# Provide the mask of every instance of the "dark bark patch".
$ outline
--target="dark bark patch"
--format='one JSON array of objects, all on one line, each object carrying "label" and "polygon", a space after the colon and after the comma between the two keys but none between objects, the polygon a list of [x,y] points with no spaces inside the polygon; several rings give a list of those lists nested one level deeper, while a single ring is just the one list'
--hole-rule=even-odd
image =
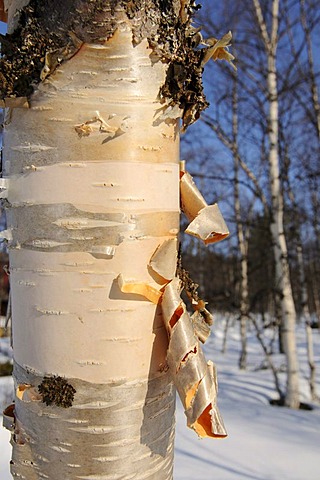
[{"label": "dark bark patch", "polygon": [[42,395],[43,402],[47,405],[55,405],[61,407],[68,408],[72,406],[74,398],[76,391],[73,386],[68,383],[66,379],[59,376],[54,376],[50,377],[44,377],[44,378],[38,388],[39,393]]},{"label": "dark bark patch", "polygon": [[[36,0],[31,0],[29,4],[21,10],[19,22],[14,32],[5,36],[1,35],[0,84],[0,98],[14,96],[19,97],[30,96],[34,90],[34,86],[49,74],[61,63],[76,53],[83,42],[89,43],[103,41],[114,33],[116,26],[115,8],[122,2],[118,0],[67,0],[44,0],[40,2]],[[47,65],[48,71],[44,71]]]},{"label": "dark bark patch", "polygon": [[204,50],[198,48],[200,37],[197,30],[190,25],[194,11],[198,10],[200,6],[195,4],[194,0],[177,1],[157,0],[136,0],[124,2],[127,15],[131,19],[133,27],[133,37],[134,43],[139,43],[143,38],[147,38],[156,58],[159,58],[169,64],[166,81],[160,92],[160,96],[168,106],[178,105],[183,111],[182,117],[184,130],[198,119],[201,112],[209,106],[203,91],[202,78],[203,69],[201,64]]},{"label": "dark bark patch", "polygon": [[30,0],[29,4],[21,10],[19,23],[13,33],[0,37],[1,42],[0,75],[0,100],[9,97],[30,97],[36,85],[54,71],[57,66],[77,53],[83,42],[88,43],[100,43],[111,37],[117,27],[118,22],[126,18],[131,22],[134,46],[147,37],[156,59],[168,63],[168,71],[166,81],[160,92],[160,96],[167,106],[179,105],[183,112],[183,129],[198,119],[201,113],[208,105],[203,92],[202,79],[202,62],[204,49],[199,49],[199,34],[191,25],[192,14],[200,7],[192,0],[104,0]]}]

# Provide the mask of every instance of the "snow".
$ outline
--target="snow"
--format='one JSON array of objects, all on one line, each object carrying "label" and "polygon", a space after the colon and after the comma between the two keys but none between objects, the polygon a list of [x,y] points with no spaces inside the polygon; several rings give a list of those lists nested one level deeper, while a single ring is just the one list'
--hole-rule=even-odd
[{"label": "snow", "polygon": [[[174,480],[319,480],[320,406],[313,404],[314,409],[310,411],[301,410],[295,411],[285,408],[270,406],[269,399],[277,396],[274,390],[273,379],[269,370],[260,368],[265,363],[261,349],[256,340],[254,331],[249,332],[248,367],[246,371],[239,371],[237,365],[239,350],[238,324],[236,322],[229,328],[226,353],[221,353],[223,338],[223,319],[218,319],[214,328],[214,332],[208,341],[205,349],[207,358],[214,360],[218,368],[219,390],[219,406],[229,434],[229,438],[216,440],[209,439],[199,440],[194,432],[187,428],[183,410],[178,399]],[[306,378],[308,374],[306,359],[305,339],[303,326],[298,326],[298,347],[301,370],[301,401],[309,402],[308,384]],[[0,427],[0,480],[11,480],[8,467],[10,456],[9,433]],[[318,380],[320,367],[320,333],[314,329],[314,345]],[[11,380],[7,378],[0,378],[0,394],[6,394],[6,400],[10,399]],[[276,354],[271,357],[279,368],[285,363],[282,355]],[[282,373],[279,377],[283,383],[285,377]],[[271,332],[264,331],[271,340]],[[317,387],[319,392],[320,386],[318,381]]]}]

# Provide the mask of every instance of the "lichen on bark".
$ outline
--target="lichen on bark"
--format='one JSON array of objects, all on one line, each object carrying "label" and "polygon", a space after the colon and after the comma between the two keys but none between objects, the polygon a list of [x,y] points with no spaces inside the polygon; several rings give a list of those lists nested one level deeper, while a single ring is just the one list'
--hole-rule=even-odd
[{"label": "lichen on bark", "polygon": [[56,59],[53,61],[52,70],[60,63],[77,52],[83,42],[91,42],[103,41],[111,36],[116,28],[115,13],[116,4],[121,2],[117,0],[97,0],[93,1],[77,0],[45,0],[40,2],[36,0],[30,0],[29,4],[21,10],[18,24],[13,32],[5,36],[1,35],[1,51],[2,57],[0,61],[0,98],[11,97],[30,96],[36,86],[41,80],[43,70],[46,64],[46,56],[50,55]]},{"label": "lichen on bark", "polygon": [[54,376],[50,377],[44,377],[44,378],[38,388],[39,393],[42,395],[43,401],[47,405],[54,405],[62,407],[67,408],[71,407],[73,402],[76,391],[74,387],[68,383],[66,379],[59,376]]},{"label": "lichen on bark", "polygon": [[171,106],[177,105],[181,108],[184,128],[194,122],[208,105],[203,92],[202,81],[202,60],[206,48],[198,49],[199,37],[196,30],[191,26],[192,14],[201,7],[195,4],[194,0],[67,0],[32,0],[21,10],[18,24],[14,31],[1,37],[0,82],[0,99],[11,97],[30,97],[38,84],[54,71],[59,64],[76,54],[83,43],[102,43],[112,36],[120,22],[130,23],[133,34],[133,45],[139,44],[143,39],[147,38],[154,55],[155,61],[160,60],[168,64],[166,81],[159,93],[165,104]]}]

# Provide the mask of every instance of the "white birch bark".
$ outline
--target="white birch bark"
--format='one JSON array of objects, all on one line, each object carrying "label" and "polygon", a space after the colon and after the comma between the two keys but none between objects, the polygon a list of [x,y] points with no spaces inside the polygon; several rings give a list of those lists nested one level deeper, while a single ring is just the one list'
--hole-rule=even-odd
[{"label": "white birch bark", "polygon": [[318,398],[316,390],[316,366],[314,354],[313,341],[313,334],[311,326],[311,317],[308,305],[308,297],[305,274],[303,259],[303,252],[299,233],[299,241],[297,247],[297,260],[299,272],[299,278],[301,289],[301,300],[302,314],[305,324],[306,335],[307,353],[308,363],[310,372],[309,375],[309,383],[311,396],[312,400],[316,400]]},{"label": "white birch bark", "polygon": [[252,0],[267,55],[268,69],[267,80],[269,111],[269,169],[272,215],[271,230],[276,269],[276,275],[277,287],[280,292],[282,313],[284,346],[287,362],[287,385],[285,401],[286,405],[292,408],[299,408],[299,367],[297,355],[295,331],[296,321],[296,314],[291,285],[286,241],[284,229],[283,214],[283,196],[281,187],[278,148],[278,133],[279,125],[276,56],[278,33],[279,0],[272,0],[272,21],[271,32],[269,36],[263,16],[259,0]]},{"label": "white birch bark", "polygon": [[234,203],[237,226],[237,230],[238,244],[241,256],[240,259],[240,327],[241,349],[239,364],[240,369],[246,369],[247,361],[247,331],[248,309],[248,273],[247,250],[247,246],[242,223],[240,208],[240,203],[238,183],[238,170],[235,158],[235,198]]},{"label": "white birch bark", "polygon": [[311,326],[311,317],[309,307],[309,302],[303,255],[303,248],[301,236],[300,219],[298,205],[295,198],[295,195],[291,187],[289,179],[287,179],[288,185],[288,191],[289,197],[292,203],[292,207],[294,212],[293,218],[296,241],[296,249],[298,272],[298,276],[301,292],[301,308],[302,318],[305,324],[306,336],[307,355],[310,372],[309,377],[309,382],[311,397],[313,400],[317,400],[316,387],[316,367],[314,355],[313,340],[313,334]]},{"label": "white birch bark", "polygon": [[238,104],[237,83],[236,72],[234,75],[232,104],[233,104],[233,119],[232,123],[233,136],[232,149],[234,161],[234,173],[235,177],[234,194],[234,206],[237,229],[237,236],[240,255],[240,328],[241,350],[239,360],[239,369],[246,369],[247,363],[247,324],[249,308],[248,301],[249,296],[248,281],[248,268],[247,245],[241,215],[241,209],[239,185],[239,158],[237,142],[238,142]]},{"label": "white birch bark", "polygon": [[[167,336],[159,307],[139,296],[120,293],[117,276],[161,288],[165,280],[154,275],[148,267],[149,259],[160,244],[177,236],[179,225],[179,181],[177,121],[155,122],[161,105],[157,101],[160,86],[164,83],[166,67],[162,62],[152,63],[146,40],[133,49],[130,28],[125,21],[119,23],[117,33],[103,45],[84,45],[74,57],[60,66],[33,94],[29,109],[7,110],[5,137],[5,176],[8,181],[8,227],[11,231],[10,256],[16,395],[15,413],[16,421],[11,469],[13,476],[26,479],[142,479],[167,480],[172,478],[175,395],[165,364]],[[76,390],[73,406],[67,409],[44,405],[35,389],[45,375],[58,375],[65,378]]]}]

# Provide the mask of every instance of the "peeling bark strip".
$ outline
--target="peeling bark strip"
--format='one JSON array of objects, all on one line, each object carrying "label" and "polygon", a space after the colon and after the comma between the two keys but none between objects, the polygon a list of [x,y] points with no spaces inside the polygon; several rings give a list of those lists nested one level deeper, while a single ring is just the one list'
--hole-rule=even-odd
[{"label": "peeling bark strip", "polygon": [[[157,248],[150,260],[149,265],[154,271],[168,282],[160,291],[143,282],[128,282],[120,275],[118,279],[120,288],[123,293],[133,293],[143,296],[153,303],[161,305],[164,323],[168,332],[169,342],[166,360],[169,371],[184,406],[188,422],[188,426],[194,429],[200,437],[215,437],[222,438],[228,436],[217,406],[217,396],[218,386],[215,368],[212,362],[206,363],[199,341],[205,342],[209,334],[207,322],[212,322],[212,317],[205,308],[205,304],[202,300],[194,301],[195,314],[190,318],[185,305],[181,298],[182,282],[175,276],[176,268],[166,268],[172,263],[172,257],[177,257],[176,244],[176,239],[170,239]],[[177,258],[175,258],[174,266],[177,264]]]},{"label": "peeling bark strip", "polygon": [[212,362],[206,362],[189,315],[183,302],[180,297],[181,287],[179,280],[175,277],[165,289],[162,300],[162,308],[164,320],[169,336],[169,345],[167,357],[168,366],[186,413],[188,425],[195,430],[200,437],[227,437],[225,428],[216,403],[218,390],[216,373]]},{"label": "peeling bark strip", "polygon": [[181,197],[181,207],[186,216],[191,223],[190,223],[185,231],[189,234],[201,239],[206,245],[212,243],[221,241],[229,235],[229,231],[221,214],[218,205],[216,204],[208,206],[205,200],[194,183],[190,174],[182,170],[181,173],[182,176],[180,181]]}]

